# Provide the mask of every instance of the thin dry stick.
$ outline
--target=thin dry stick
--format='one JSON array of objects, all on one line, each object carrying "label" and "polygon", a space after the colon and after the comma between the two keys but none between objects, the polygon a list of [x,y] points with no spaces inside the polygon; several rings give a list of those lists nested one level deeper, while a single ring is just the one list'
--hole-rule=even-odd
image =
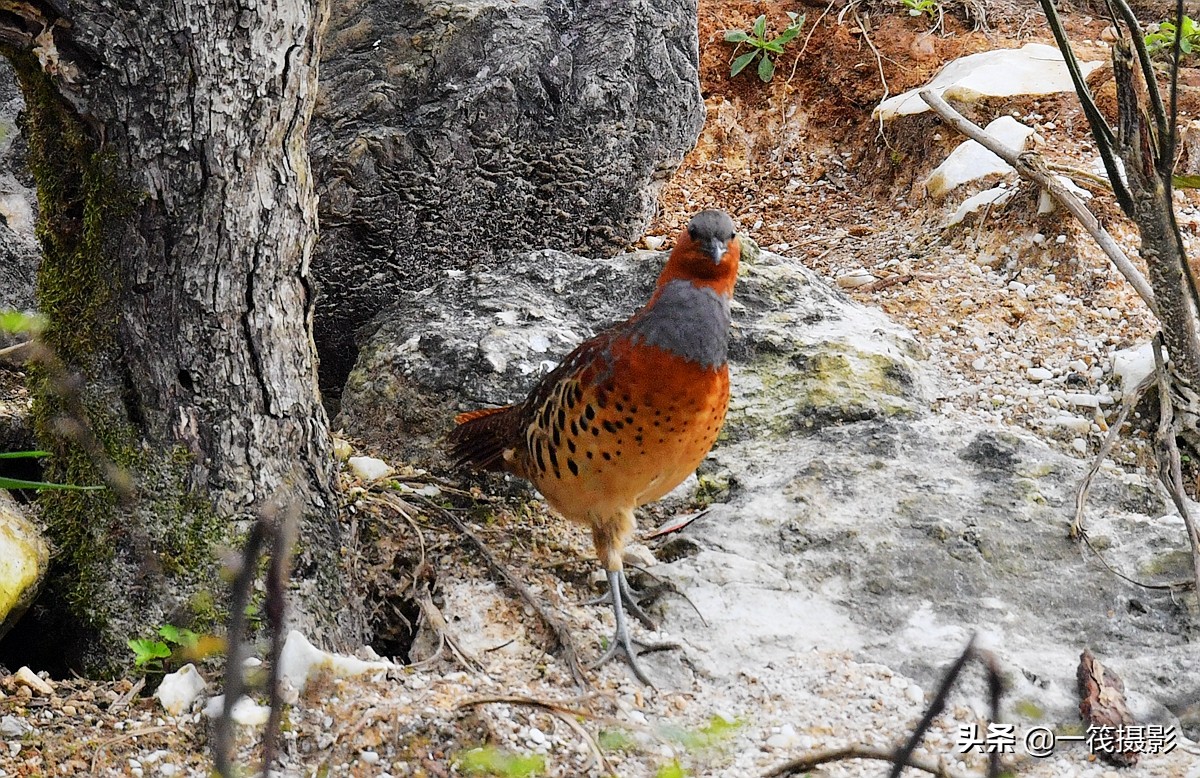
[{"label": "thin dry stick", "polygon": [[796,67],[800,57],[804,54],[808,46],[809,42],[821,20],[825,17],[834,6],[834,2],[831,0],[814,23],[810,27],[810,31],[806,37],[803,45],[797,54],[796,62],[793,66],[792,72],[788,79],[787,83],[790,84],[794,75]]},{"label": "thin dry stick", "polygon": [[13,365],[21,365],[32,358],[33,352],[33,341],[27,341],[0,349],[0,363],[7,363]]},{"label": "thin dry stick", "polygon": [[141,691],[145,687],[146,679],[144,676],[136,681],[129,690],[107,708],[109,713],[114,713],[127,707],[130,703]]},{"label": "thin dry stick", "polygon": [[1182,482],[1182,470],[1180,454],[1176,440],[1173,405],[1170,393],[1170,378],[1167,372],[1162,352],[1163,341],[1161,332],[1155,335],[1153,343],[1156,371],[1159,380],[1160,404],[1160,423],[1158,431],[1159,461],[1160,477],[1185,525],[1190,544],[1195,584],[1200,593],[1200,531],[1188,508]]},{"label": "thin dry stick", "polygon": [[[879,75],[883,89],[883,94],[880,100],[881,103],[887,100],[890,95],[890,89],[886,80],[883,67],[883,58],[871,39],[865,25],[862,22],[858,14],[857,9],[853,11],[855,21],[858,25],[862,33],[863,38],[874,55],[876,60]],[[881,114],[879,121],[879,134],[883,133],[884,120]]]},{"label": "thin dry stick", "polygon": [[1138,384],[1132,392],[1123,397],[1118,417],[1110,428],[1089,470],[1076,491],[1075,514],[1069,530],[1069,538],[1076,539],[1085,534],[1083,524],[1086,502],[1092,481],[1115,444],[1121,429],[1130,414],[1143,395],[1154,382],[1154,376],[1150,375]]},{"label": "thin dry stick", "polygon": [[[895,751],[868,745],[853,745],[814,751],[792,760],[764,774],[764,778],[781,778],[805,773],[821,765],[833,762],[855,759],[873,760],[891,762],[895,759]],[[936,760],[911,755],[904,765],[932,774],[941,778],[977,778],[972,774],[958,772],[949,767],[942,759]]]},{"label": "thin dry stick", "polygon": [[270,565],[267,573],[265,607],[270,635],[269,661],[267,677],[269,714],[263,738],[262,755],[262,775],[268,778],[275,759],[283,709],[283,697],[280,676],[280,661],[284,640],[287,585],[290,574],[292,554],[296,542],[298,529],[298,507],[293,503],[283,512],[279,522],[274,526]]},{"label": "thin dry stick", "polygon": [[1044,160],[1034,152],[1018,152],[997,141],[980,128],[956,111],[938,95],[926,88],[919,93],[922,99],[941,117],[961,133],[974,140],[1015,168],[1019,174],[1033,181],[1046,190],[1082,224],[1122,275],[1126,278],[1157,318],[1158,313],[1153,292],[1145,278],[1130,261],[1115,240],[1081,201],[1050,173]]},{"label": "thin dry stick", "polygon": [[[471,707],[489,704],[515,704],[543,709],[565,723],[579,735],[588,746],[596,765],[607,775],[616,775],[616,771],[606,758],[594,737],[577,722],[575,718],[601,719],[601,718],[585,710],[559,702],[521,696],[497,696],[491,697],[473,698],[459,702],[456,708]],[[595,695],[589,695],[584,698],[578,698],[564,703],[581,701]]]},{"label": "thin dry stick", "polygon": [[417,602],[423,616],[429,626],[439,638],[439,649],[427,662],[437,657],[443,648],[449,647],[452,655],[466,671],[477,674],[484,674],[484,668],[480,661],[463,648],[449,630],[449,625],[441,612],[433,602],[428,589],[423,587],[417,595]]},{"label": "thin dry stick", "polygon": [[244,663],[244,636],[247,620],[246,611],[252,591],[258,561],[267,539],[268,529],[266,522],[260,517],[253,525],[247,539],[231,589],[226,661],[224,677],[224,697],[222,711],[214,723],[213,749],[214,755],[214,769],[221,778],[231,778],[234,774],[233,758],[236,744],[235,727],[232,715],[233,707],[244,691],[243,667]]},{"label": "thin dry stick", "polygon": [[904,765],[909,764],[917,747],[934,720],[944,709],[949,693],[958,677],[973,654],[976,637],[973,633],[966,647],[947,672],[925,713],[905,745],[892,755],[893,769],[890,774],[892,778],[898,778]]},{"label": "thin dry stick", "polygon": [[576,683],[581,686],[588,685],[567,625],[560,619],[549,612],[538,600],[523,582],[506,566],[498,560],[485,543],[460,519],[450,511],[427,499],[426,504],[435,512],[447,519],[459,532],[468,538],[484,558],[488,566],[524,601],[532,608],[542,622],[549,628]]}]

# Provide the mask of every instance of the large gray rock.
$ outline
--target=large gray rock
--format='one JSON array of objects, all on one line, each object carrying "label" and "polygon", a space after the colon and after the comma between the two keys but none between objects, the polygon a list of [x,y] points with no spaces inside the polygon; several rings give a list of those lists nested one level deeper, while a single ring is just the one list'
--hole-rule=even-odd
[{"label": "large gray rock", "polygon": [[[667,254],[641,251],[606,260],[589,260],[550,250],[519,255],[502,267],[451,273],[427,293],[406,297],[376,319],[348,381],[336,425],[386,454],[431,465],[440,459],[440,441],[458,411],[521,400],[540,376],[552,370],[569,351],[599,329],[629,316],[648,300]],[[748,245],[735,295],[730,353],[733,396],[725,438],[778,437],[853,420],[915,414],[923,407],[927,385],[916,365],[920,355],[909,337],[882,315],[852,303],[802,266]]]},{"label": "large gray rock", "polygon": [[[702,688],[712,699],[736,699],[752,677],[768,697],[801,684],[812,663],[832,656],[885,665],[929,690],[975,631],[1000,659],[1008,685],[1006,719],[1057,727],[1078,726],[1075,668],[1085,646],[1124,677],[1134,712],[1143,723],[1184,723],[1183,733],[1196,738],[1200,669],[1195,661],[1196,595],[1138,588],[1108,571],[1086,548],[1067,538],[1076,487],[1088,467],[1023,431],[1008,429],[932,403],[939,379],[908,335],[878,312],[858,306],[786,258],[748,251],[735,296],[731,350],[732,399],[726,431],[701,469],[703,491],[722,500],[682,532],[656,540],[654,575],[671,580],[688,599],[668,597],[655,606],[669,635],[687,645],[688,663],[671,653],[648,654],[641,661],[662,688]],[[645,301],[662,257],[644,253],[593,262],[542,251],[501,270],[453,274],[428,295],[410,299],[381,319],[349,383],[342,419],[349,431],[392,453],[430,462],[455,411],[518,398],[577,341]],[[1087,520],[1091,541],[1118,571],[1156,584],[1190,577],[1186,533],[1149,474],[1105,465],[1092,488]],[[986,692],[973,671],[966,696],[982,705]]]},{"label": "large gray rock", "polygon": [[[32,179],[27,167],[27,148],[17,123],[18,115],[24,104],[10,65],[6,59],[0,57],[0,309],[32,310],[34,305],[34,284],[39,256],[35,235],[36,199]],[[0,335],[0,347],[6,343]]]},{"label": "large gray rock", "polygon": [[321,96],[311,130],[311,153],[321,199],[321,236],[312,268],[321,293],[316,316],[316,337],[322,357],[323,386],[334,389],[353,362],[353,331],[385,306],[435,282],[445,270],[495,263],[506,251],[551,248],[595,255],[612,255],[640,237],[652,213],[657,191],[698,137],[706,113],[699,90],[695,0],[410,0],[399,2],[370,1],[335,5],[321,75]]}]

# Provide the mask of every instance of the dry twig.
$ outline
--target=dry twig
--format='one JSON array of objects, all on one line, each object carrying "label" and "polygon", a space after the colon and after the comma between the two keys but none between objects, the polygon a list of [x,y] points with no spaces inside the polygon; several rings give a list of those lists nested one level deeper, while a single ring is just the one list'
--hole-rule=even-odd
[{"label": "dry twig", "polygon": [[552,651],[556,648],[561,650],[563,659],[576,683],[581,686],[588,685],[578,658],[578,653],[568,627],[562,619],[549,612],[518,577],[492,553],[489,547],[457,516],[452,512],[431,501],[425,500],[429,509],[447,520],[472,543],[482,556],[490,569],[499,576],[510,589],[517,593],[520,598],[532,608],[554,637],[556,643],[547,650]]},{"label": "dry twig", "polygon": [[[896,751],[867,745],[853,745],[842,747],[817,750],[801,756],[775,768],[764,774],[764,778],[779,778],[803,774],[821,765],[832,762],[859,759],[893,762],[896,758]],[[902,765],[924,771],[940,778],[977,778],[973,775],[956,771],[946,764],[944,759],[936,760],[910,755]]]},{"label": "dry twig", "polygon": [[588,695],[582,698],[560,702],[522,696],[499,696],[472,698],[459,702],[456,707],[460,708],[494,704],[512,704],[539,708],[546,711],[565,723],[570,728],[586,743],[597,767],[607,775],[615,775],[616,771],[604,755],[596,739],[579,724],[576,718],[598,719],[597,715],[570,704],[593,697],[595,695]]}]

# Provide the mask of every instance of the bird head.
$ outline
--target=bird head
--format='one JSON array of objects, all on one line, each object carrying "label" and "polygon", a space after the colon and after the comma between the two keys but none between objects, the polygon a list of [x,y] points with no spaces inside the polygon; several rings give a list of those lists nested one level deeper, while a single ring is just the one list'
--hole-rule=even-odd
[{"label": "bird head", "polygon": [[740,242],[736,236],[733,221],[724,211],[714,209],[700,212],[693,217],[680,235],[658,282],[660,287],[672,280],[689,280],[698,285],[710,286],[721,295],[730,296],[736,281],[740,252]]}]

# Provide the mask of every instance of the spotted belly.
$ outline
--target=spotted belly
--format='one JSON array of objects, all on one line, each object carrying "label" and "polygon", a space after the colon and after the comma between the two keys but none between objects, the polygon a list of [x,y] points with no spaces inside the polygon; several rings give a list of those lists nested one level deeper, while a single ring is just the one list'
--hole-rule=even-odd
[{"label": "spotted belly", "polygon": [[652,348],[634,349],[615,360],[605,376],[589,376],[553,395],[526,434],[526,472],[550,504],[566,517],[585,524],[661,498],[690,475],[709,452],[720,431],[729,401],[728,366],[707,367]]}]

